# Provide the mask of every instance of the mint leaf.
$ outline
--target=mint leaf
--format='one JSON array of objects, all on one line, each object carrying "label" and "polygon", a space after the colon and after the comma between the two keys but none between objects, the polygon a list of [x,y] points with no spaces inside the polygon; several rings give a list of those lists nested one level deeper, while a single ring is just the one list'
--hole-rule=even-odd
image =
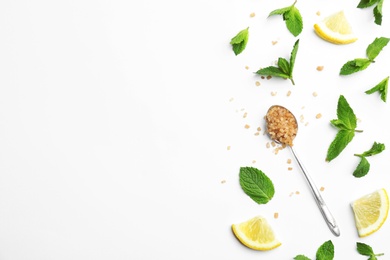
[{"label": "mint leaf", "polygon": [[279,58],[278,61],[278,66],[286,75],[290,75],[290,67],[289,63],[286,59],[282,58]]},{"label": "mint leaf", "polygon": [[384,149],[385,151],[385,145],[381,143],[374,142],[374,143],[371,148],[367,151],[366,151],[362,154],[356,155],[358,156],[362,156],[367,157],[375,155],[381,153]]},{"label": "mint leaf", "polygon": [[369,256],[368,260],[377,260],[377,256],[381,256],[385,255],[383,253],[377,254],[375,254],[371,246],[368,245],[363,243],[357,242],[357,249],[358,253],[365,256]]},{"label": "mint leaf", "polygon": [[303,255],[297,255],[298,256],[294,257],[294,260],[309,260],[311,259]]},{"label": "mint leaf", "polygon": [[236,56],[242,52],[246,47],[248,41],[249,35],[249,27],[245,29],[240,31],[236,36],[231,39],[230,43]]},{"label": "mint leaf", "polygon": [[354,176],[358,178],[365,176],[369,171],[370,167],[370,165],[366,157],[372,156],[381,153],[384,149],[385,151],[385,145],[381,143],[374,142],[374,143],[370,149],[361,154],[353,154],[361,158],[361,160],[357,167],[353,173]]},{"label": "mint leaf", "polygon": [[367,48],[366,52],[368,59],[370,59],[372,61],[374,60],[386,45],[387,45],[390,40],[390,38],[381,37],[379,38],[375,38],[375,39]]},{"label": "mint leaf", "polygon": [[334,256],[334,246],[331,240],[329,240],[320,246],[320,247],[317,251],[316,256],[316,260],[333,260]]},{"label": "mint leaf", "polygon": [[368,245],[363,243],[357,242],[357,250],[361,255],[370,256],[374,254],[373,249]]},{"label": "mint leaf", "polygon": [[357,7],[358,8],[366,8],[371,6],[378,2],[378,0],[361,0]]},{"label": "mint leaf", "polygon": [[365,157],[361,157],[361,160],[357,167],[353,173],[353,177],[354,176],[358,178],[365,176],[369,171],[370,167],[370,165],[368,161]]},{"label": "mint leaf", "polygon": [[268,66],[270,67],[263,68],[257,71],[256,73],[260,75],[273,76],[280,77],[288,79],[290,76],[284,72],[280,68],[272,66]]},{"label": "mint leaf", "polygon": [[296,56],[298,51],[299,45],[299,38],[294,44],[293,49],[290,55],[290,75],[292,79],[293,71],[295,64]]},{"label": "mint leaf", "polygon": [[326,160],[327,161],[329,162],[336,158],[345,148],[352,140],[354,136],[354,132],[349,130],[340,130],[337,134],[335,138],[328,148]]},{"label": "mint leaf", "polygon": [[282,15],[284,20],[286,24],[287,29],[296,37],[297,36],[302,32],[303,26],[303,22],[302,17],[299,11],[295,6],[295,5],[297,1],[296,1],[290,6],[274,10],[270,13],[268,17],[274,15]]},{"label": "mint leaf", "polygon": [[303,28],[303,22],[302,17],[298,9],[294,6],[292,6],[290,10],[291,11],[286,12],[283,17],[286,23],[286,25],[288,29],[295,37],[299,35],[302,32]]},{"label": "mint leaf", "polygon": [[241,167],[239,175],[240,184],[244,192],[252,199],[259,204],[265,204],[273,198],[275,192],[273,183],[262,171],[256,168],[252,167]]},{"label": "mint leaf", "polygon": [[293,85],[295,85],[295,83],[293,79],[293,70],[297,53],[299,44],[299,40],[297,40],[294,45],[291,53],[290,60],[290,64],[286,59],[282,58],[278,58],[278,67],[272,66],[267,67],[259,70],[256,73],[260,75],[272,76],[281,77],[286,79],[290,79]]},{"label": "mint leaf", "polygon": [[368,59],[359,58],[349,61],[343,65],[340,71],[340,75],[349,75],[365,69],[371,64],[371,61]]},{"label": "mint leaf", "polygon": [[332,160],[336,158],[345,148],[349,144],[353,138],[356,132],[363,132],[360,130],[356,130],[357,120],[355,115],[352,109],[343,95],[340,95],[338,102],[337,109],[337,113],[338,119],[334,119],[329,122],[340,130],[338,132],[335,138],[330,145],[327,152],[326,161],[330,162]]},{"label": "mint leaf", "polygon": [[371,94],[375,92],[379,92],[381,97],[382,101],[386,102],[387,98],[388,87],[389,77],[387,77],[374,87],[369,90],[365,91],[366,94]]},{"label": "mint leaf", "polygon": [[349,130],[353,130],[356,128],[357,124],[357,120],[355,115],[352,109],[346,99],[343,95],[340,95],[338,102],[337,109],[337,115],[339,120],[342,121]]},{"label": "mint leaf", "polygon": [[378,25],[381,25],[382,21],[382,12],[383,0],[380,0],[377,5],[373,10],[374,18],[375,18],[374,22]]}]

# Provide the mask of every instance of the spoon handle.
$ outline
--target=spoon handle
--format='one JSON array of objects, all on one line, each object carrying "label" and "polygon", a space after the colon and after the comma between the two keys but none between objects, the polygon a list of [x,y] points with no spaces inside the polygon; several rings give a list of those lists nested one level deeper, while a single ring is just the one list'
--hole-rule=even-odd
[{"label": "spoon handle", "polygon": [[308,182],[314,196],[316,202],[328,226],[334,235],[338,236],[340,235],[340,231],[338,226],[335,220],[327,206],[324,201],[313,180],[309,174],[308,173],[303,164],[302,164],[293,148],[289,146],[293,155],[295,158],[303,173],[305,177]]}]

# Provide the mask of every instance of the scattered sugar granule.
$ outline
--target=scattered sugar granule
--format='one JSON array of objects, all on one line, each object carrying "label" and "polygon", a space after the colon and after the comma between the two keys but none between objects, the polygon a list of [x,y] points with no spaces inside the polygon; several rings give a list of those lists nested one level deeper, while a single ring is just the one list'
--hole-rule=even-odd
[{"label": "scattered sugar granule", "polygon": [[255,13],[254,12],[250,14],[251,19],[252,18],[255,17]]},{"label": "scattered sugar granule", "polygon": [[305,125],[306,126],[310,123],[308,122],[306,122]]},{"label": "scattered sugar granule", "polygon": [[256,86],[260,86],[262,84],[258,81],[256,81],[255,84]]},{"label": "scattered sugar granule", "polygon": [[233,97],[229,99],[229,102],[231,102],[235,99]]},{"label": "scattered sugar granule", "polygon": [[276,220],[279,216],[279,213],[277,212],[274,213],[274,217]]},{"label": "scattered sugar granule", "polygon": [[227,150],[230,150],[231,148],[231,146],[227,146]]},{"label": "scattered sugar granule", "polygon": [[301,108],[302,110],[305,109],[305,106],[302,106]]},{"label": "scattered sugar granule", "polygon": [[253,160],[252,163],[255,164],[256,162],[256,160]]},{"label": "scattered sugar granule", "polygon": [[317,71],[322,71],[324,68],[324,66],[317,66],[316,70],[317,68]]},{"label": "scattered sugar granule", "polygon": [[318,96],[317,92],[313,92],[312,94],[315,98],[316,97]]},{"label": "scattered sugar granule", "polygon": [[270,148],[270,143],[268,141],[266,144],[266,148]]},{"label": "scattered sugar granule", "polygon": [[260,134],[260,132],[255,132],[254,134],[255,136],[259,136]]},{"label": "scattered sugar granule", "polygon": [[245,129],[249,129],[250,127],[251,126],[247,124],[243,127],[245,127]]},{"label": "scattered sugar granule", "polygon": [[291,95],[291,91],[288,91],[286,95],[289,97]]},{"label": "scattered sugar granule", "polygon": [[249,66],[245,66],[245,69],[248,70],[249,70]]},{"label": "scattered sugar granule", "polygon": [[267,80],[271,79],[272,77],[273,76],[269,75],[265,78],[267,78]]},{"label": "scattered sugar granule", "polygon": [[322,186],[320,189],[320,191],[324,191],[326,189]]},{"label": "scattered sugar granule", "polygon": [[271,143],[272,147],[275,147],[276,145],[276,144],[273,140]]},{"label": "scattered sugar granule", "polygon": [[257,130],[258,131],[260,132],[262,130],[261,127],[258,127]]},{"label": "scattered sugar granule", "polygon": [[304,121],[304,116],[302,115],[300,115],[300,122],[303,123]]},{"label": "scattered sugar granule", "polygon": [[288,170],[291,171],[294,169],[292,167],[288,167]]},{"label": "scattered sugar granule", "polygon": [[246,118],[247,116],[247,112],[246,112],[243,114],[243,118]]},{"label": "scattered sugar granule", "polygon": [[320,16],[321,14],[320,10],[319,12],[318,10],[316,13],[317,16]]},{"label": "scattered sugar granule", "polygon": [[294,193],[295,192],[291,192],[289,195],[290,198]]},{"label": "scattered sugar granule", "polygon": [[277,94],[277,92],[271,92],[271,96],[276,96]]},{"label": "scattered sugar granule", "polygon": [[278,42],[279,41],[272,41],[272,45],[276,45]]},{"label": "scattered sugar granule", "polygon": [[321,118],[322,116],[321,112],[320,114],[319,112],[316,116],[317,119]]},{"label": "scattered sugar granule", "polygon": [[298,191],[296,191],[295,194],[298,195],[301,193]]},{"label": "scattered sugar granule", "polygon": [[223,180],[222,179],[221,184],[225,184],[226,182],[226,180]]},{"label": "scattered sugar granule", "polygon": [[265,79],[265,77],[263,76],[261,76],[261,79]]},{"label": "scattered sugar granule", "polygon": [[287,164],[291,164],[292,160],[290,159],[288,159],[287,162]]}]

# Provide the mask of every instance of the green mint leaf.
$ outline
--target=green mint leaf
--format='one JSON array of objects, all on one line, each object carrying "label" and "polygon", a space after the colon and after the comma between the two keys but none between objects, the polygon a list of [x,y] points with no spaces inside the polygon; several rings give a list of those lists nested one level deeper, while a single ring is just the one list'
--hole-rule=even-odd
[{"label": "green mint leaf", "polygon": [[375,18],[374,22],[378,25],[381,25],[382,21],[382,12],[383,0],[380,0],[377,5],[373,10],[374,18]]},{"label": "green mint leaf", "polygon": [[374,87],[369,90],[365,91],[366,94],[371,94],[375,92],[379,92],[381,97],[382,101],[386,102],[387,98],[388,87],[389,77],[387,77]]},{"label": "green mint leaf", "polygon": [[339,120],[343,122],[346,127],[350,130],[354,130],[356,128],[357,124],[357,120],[355,115],[352,109],[346,99],[343,95],[340,95],[338,102],[337,109],[337,115]]},{"label": "green mint leaf", "polygon": [[321,245],[317,251],[316,256],[316,260],[333,260],[334,256],[334,246],[331,240],[328,241]]},{"label": "green mint leaf", "polygon": [[366,151],[362,154],[356,156],[362,156],[367,157],[375,155],[381,153],[384,149],[385,151],[385,145],[381,143],[374,142],[374,143],[371,148],[367,151]]},{"label": "green mint leaf", "polygon": [[284,13],[283,17],[286,23],[287,28],[295,37],[299,35],[302,32],[303,28],[303,22],[302,17],[298,9],[294,6],[292,6],[289,12]]},{"label": "green mint leaf", "polygon": [[278,66],[283,72],[284,73],[288,75],[290,75],[290,67],[289,63],[286,59],[282,58],[279,58],[278,61]]},{"label": "green mint leaf", "polygon": [[343,65],[341,69],[339,74],[342,75],[349,75],[365,69],[371,64],[371,61],[368,59],[359,58],[349,61]]},{"label": "green mint leaf", "polygon": [[236,55],[240,54],[246,47],[248,41],[249,35],[249,27],[245,29],[240,31],[236,36],[231,39],[230,43],[232,46],[233,50],[235,54]]},{"label": "green mint leaf", "polygon": [[369,245],[362,243],[358,242],[356,243],[357,247],[357,250],[361,255],[370,256],[374,254],[373,249]]},{"label": "green mint leaf", "polygon": [[390,40],[390,38],[381,37],[379,38],[375,38],[375,39],[367,48],[366,52],[368,59],[370,59],[372,61],[374,60],[386,45],[387,45]]},{"label": "green mint leaf", "polygon": [[274,15],[282,15],[284,20],[286,24],[287,29],[295,36],[297,36],[302,32],[303,26],[303,22],[302,17],[298,9],[295,7],[296,1],[290,6],[274,10],[270,13],[268,17]]},{"label": "green mint leaf", "polygon": [[370,165],[368,161],[365,157],[361,157],[361,160],[357,167],[353,173],[353,177],[354,176],[358,178],[365,176],[369,171],[370,167]]},{"label": "green mint leaf", "polygon": [[290,76],[282,71],[280,68],[272,66],[268,66],[270,67],[263,68],[257,71],[256,73],[260,75],[271,76],[273,76],[285,78],[287,79],[291,77]]},{"label": "green mint leaf", "polygon": [[352,140],[354,136],[354,131],[348,130],[340,130],[337,134],[335,138],[330,145],[328,149],[327,154],[326,161],[330,162],[338,156]]},{"label": "green mint leaf", "polygon": [[256,202],[259,204],[265,204],[273,198],[275,192],[273,183],[262,171],[256,168],[252,167],[241,167],[239,175],[240,184],[245,193]]},{"label": "green mint leaf", "polygon": [[366,8],[371,6],[375,4],[378,0],[361,0],[357,7],[358,8]]},{"label": "green mint leaf", "polygon": [[285,7],[283,8],[277,9],[271,12],[268,17],[274,15],[284,15],[286,12],[290,11],[290,10],[292,6],[287,6],[289,7]]},{"label": "green mint leaf", "polygon": [[377,260],[377,257],[375,255],[371,255],[368,259],[369,260]]},{"label": "green mint leaf", "polygon": [[303,255],[298,255],[294,257],[294,260],[311,260],[311,259]]},{"label": "green mint leaf", "polygon": [[292,79],[293,74],[293,70],[295,65],[296,56],[298,51],[299,45],[299,38],[294,44],[293,49],[290,55],[290,75]]}]

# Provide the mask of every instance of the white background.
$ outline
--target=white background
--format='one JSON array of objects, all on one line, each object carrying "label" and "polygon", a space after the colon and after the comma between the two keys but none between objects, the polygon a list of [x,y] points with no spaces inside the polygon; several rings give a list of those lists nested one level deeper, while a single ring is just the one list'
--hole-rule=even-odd
[{"label": "white background", "polygon": [[[296,4],[304,19],[304,30],[298,37],[292,36],[287,30],[281,16],[267,17],[272,10],[291,5],[293,1],[245,0],[186,1],[172,0],[125,1],[121,0],[33,1],[11,0],[0,2],[0,259],[138,259],[291,259],[299,253],[314,258],[317,247],[331,239],[335,246],[335,259],[365,259],[356,252],[356,241],[368,243],[378,252],[384,252],[382,259],[390,259],[390,225],[387,221],[380,230],[367,238],[357,237],[350,202],[381,187],[390,190],[389,150],[370,158],[371,170],[366,177],[357,180],[351,174],[360,160],[352,155],[368,150],[374,141],[390,144],[388,131],[389,105],[381,101],[378,94],[368,95],[364,93],[390,74],[390,46],[385,47],[372,65],[364,71],[343,78],[337,74],[346,61],[365,56],[365,48],[378,36],[390,37],[390,4],[384,1],[382,27],[373,23],[372,8],[357,9],[358,0],[300,1]],[[322,194],[340,227],[341,237],[336,237],[329,231],[295,162],[289,165],[285,162],[292,157],[287,149],[276,154],[265,146],[269,139],[263,134],[255,135],[257,126],[264,129],[263,115],[272,104],[286,105],[298,118],[303,117],[295,143],[296,150],[318,186],[326,188]],[[259,214],[267,218],[282,244],[279,248],[266,252],[255,251],[242,246],[231,232],[231,224],[242,222]],[[337,131],[328,121],[335,118],[339,94],[345,96],[359,119],[358,128],[363,130],[333,162],[325,163],[326,152]],[[252,166],[261,169],[273,180],[276,191],[274,198],[266,205],[257,205],[239,188],[238,175],[240,166]],[[315,36],[313,25],[325,17],[343,9],[359,40],[351,45],[333,45]],[[294,74],[295,87],[288,81],[275,78],[266,81],[253,73],[259,68],[271,65],[279,57],[289,58],[294,43],[299,38],[300,42]],[[250,38],[246,50],[236,57],[229,44],[231,38],[249,25]],[[316,66],[325,66],[323,71],[317,72]],[[319,112],[323,118],[315,119]]]}]

